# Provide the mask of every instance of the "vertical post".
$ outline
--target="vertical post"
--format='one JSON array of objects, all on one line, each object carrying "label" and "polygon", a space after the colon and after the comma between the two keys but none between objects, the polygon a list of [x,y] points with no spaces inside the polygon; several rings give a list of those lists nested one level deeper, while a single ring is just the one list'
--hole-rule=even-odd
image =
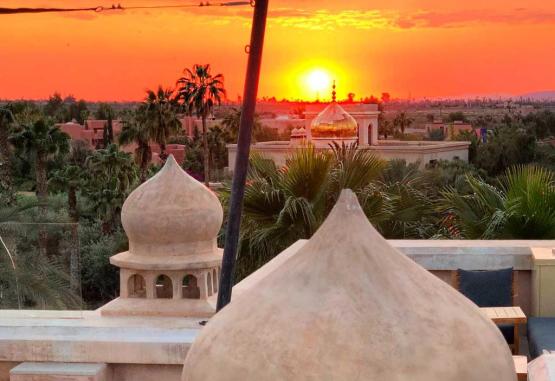
[{"label": "vertical post", "polygon": [[233,275],[238,245],[241,216],[248,165],[251,139],[259,80],[268,6],[269,0],[255,0],[251,39],[248,51],[249,55],[244,90],[242,111],[238,136],[236,159],[234,170],[226,231],[225,242],[217,304],[218,311],[227,305],[231,299],[233,280]]}]

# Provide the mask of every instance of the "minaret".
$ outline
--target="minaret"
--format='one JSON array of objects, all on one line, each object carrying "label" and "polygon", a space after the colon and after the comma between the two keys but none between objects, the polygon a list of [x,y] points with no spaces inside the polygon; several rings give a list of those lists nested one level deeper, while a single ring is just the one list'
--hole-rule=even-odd
[{"label": "minaret", "polygon": [[120,268],[120,297],[101,308],[102,315],[115,316],[140,315],[145,316],[209,317],[215,313],[215,297],[217,293],[223,251],[217,247],[216,239],[223,220],[223,209],[216,195],[202,184],[187,174],[170,155],[162,169],[156,175],[133,191],[126,200],[122,209],[122,224],[129,240],[129,249],[110,258],[110,263]]}]

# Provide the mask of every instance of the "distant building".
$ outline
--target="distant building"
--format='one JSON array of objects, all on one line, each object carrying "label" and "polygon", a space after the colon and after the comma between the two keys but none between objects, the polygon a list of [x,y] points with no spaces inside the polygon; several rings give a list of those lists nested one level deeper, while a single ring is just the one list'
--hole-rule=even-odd
[{"label": "distant building", "polygon": [[[104,130],[107,125],[108,121],[104,120],[87,119],[82,126],[74,120],[66,123],[61,123],[56,125],[61,130],[69,135],[72,140],[82,140],[87,142],[93,148],[98,148],[102,146],[104,142]],[[112,120],[112,128],[115,140],[121,134],[122,122],[119,120]]]},{"label": "distant building", "polygon": [[462,132],[470,132],[475,133],[478,137],[478,133],[471,124],[461,121],[457,121],[446,123],[442,121],[435,121],[430,123],[425,124],[425,129],[428,134],[435,130],[439,130],[442,131],[445,137],[445,140],[455,140],[455,137],[459,135]]},{"label": "distant building", "polygon": [[[70,122],[57,124],[60,130],[68,134],[72,140],[81,140],[87,142],[90,147],[94,149],[102,148],[104,145],[104,130],[109,122],[105,120],[87,119],[82,126],[74,120]],[[180,144],[168,144],[166,147],[167,155],[172,154],[178,163],[182,164],[185,159],[185,146]],[[156,164],[161,164],[162,162],[159,156],[160,152],[159,144],[151,143],[150,147],[152,151],[152,156],[151,163]],[[117,142],[123,126],[121,120],[112,120],[112,127],[115,141]],[[186,133],[192,136],[191,121],[184,117],[181,122]],[[120,147],[123,151],[133,154],[138,146],[134,143]]]},{"label": "distant building", "polygon": [[[305,112],[304,126],[292,128],[290,141],[261,142],[252,145],[251,150],[271,159],[279,165],[285,165],[287,158],[298,148],[306,144],[311,144],[318,150],[329,150],[332,143],[347,144],[358,143],[358,149],[367,150],[386,160],[397,159],[403,159],[409,162],[418,162],[423,166],[431,162],[456,159],[467,161],[469,142],[421,141],[410,141],[378,140],[378,121],[379,111],[376,104],[347,104],[341,105],[334,100],[322,110],[322,105],[309,105]],[[233,170],[235,164],[237,149],[236,143],[228,146],[228,156],[229,168]],[[459,130],[458,124],[454,129]]]}]

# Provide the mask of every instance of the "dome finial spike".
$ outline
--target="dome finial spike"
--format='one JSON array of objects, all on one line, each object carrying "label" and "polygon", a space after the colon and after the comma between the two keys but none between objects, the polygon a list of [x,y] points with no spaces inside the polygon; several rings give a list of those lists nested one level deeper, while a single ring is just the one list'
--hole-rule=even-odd
[{"label": "dome finial spike", "polygon": [[332,93],[332,102],[336,102],[336,90],[335,92],[336,86],[336,82],[337,81],[333,80]]}]

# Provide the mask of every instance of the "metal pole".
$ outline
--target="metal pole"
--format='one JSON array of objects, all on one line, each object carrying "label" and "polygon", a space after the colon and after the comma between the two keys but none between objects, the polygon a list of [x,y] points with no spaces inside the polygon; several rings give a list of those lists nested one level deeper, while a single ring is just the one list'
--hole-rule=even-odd
[{"label": "metal pole", "polygon": [[249,55],[244,90],[242,111],[238,136],[236,161],[234,170],[226,231],[225,242],[217,305],[217,312],[229,303],[231,299],[233,283],[233,275],[236,259],[245,186],[248,167],[251,138],[259,80],[268,5],[269,0],[255,0],[253,23],[251,33],[251,40],[248,51]]}]

